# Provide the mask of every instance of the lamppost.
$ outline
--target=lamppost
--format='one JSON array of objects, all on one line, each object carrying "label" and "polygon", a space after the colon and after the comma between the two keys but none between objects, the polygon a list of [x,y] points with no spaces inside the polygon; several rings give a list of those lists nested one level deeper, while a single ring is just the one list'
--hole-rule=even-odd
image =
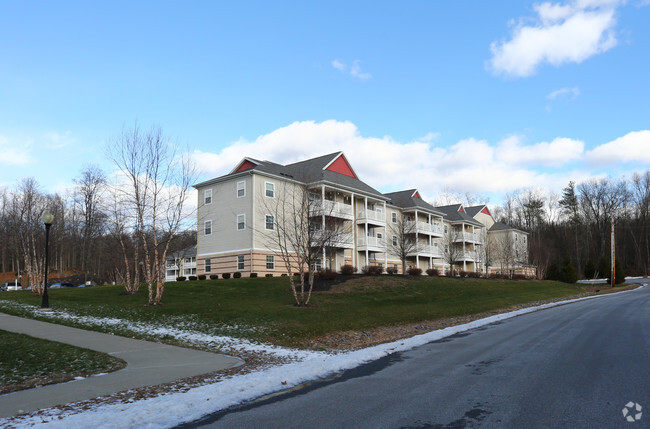
[{"label": "lamppost", "polygon": [[44,280],[44,289],[42,297],[41,310],[49,309],[49,302],[47,290],[48,277],[49,257],[49,233],[51,225],[53,222],[54,218],[53,214],[47,211],[42,215],[42,220],[45,225],[46,230],[45,251],[45,257]]}]

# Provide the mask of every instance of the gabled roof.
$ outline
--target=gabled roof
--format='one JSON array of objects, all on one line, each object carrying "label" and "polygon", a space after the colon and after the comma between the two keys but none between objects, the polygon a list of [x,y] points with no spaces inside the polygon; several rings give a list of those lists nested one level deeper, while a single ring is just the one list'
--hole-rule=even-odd
[{"label": "gabled roof", "polygon": [[170,259],[180,258],[191,257],[195,257],[197,254],[197,245],[193,245],[184,249],[174,252],[168,253],[166,258],[169,260]]},{"label": "gabled roof", "polygon": [[329,154],[290,164],[283,165],[267,161],[262,161],[252,158],[245,158],[227,175],[194,185],[195,188],[226,179],[230,176],[240,174],[246,171],[254,171],[287,178],[305,183],[314,184],[324,182],[344,187],[350,190],[366,194],[384,200],[388,200],[383,194],[359,179],[342,152],[336,152]]},{"label": "gabled roof", "polygon": [[417,189],[407,190],[383,194],[390,199],[390,203],[398,207],[405,209],[420,209],[444,216],[444,213],[438,210],[430,204],[426,202],[421,198]]},{"label": "gabled roof", "polygon": [[501,222],[495,222],[493,226],[489,229],[489,232],[503,231],[514,230],[512,231],[517,231],[521,233],[529,235],[528,234],[528,233],[519,229],[506,224]]},{"label": "gabled roof", "polygon": [[445,220],[452,222],[463,222],[471,224],[477,226],[484,227],[484,225],[477,221],[467,214],[461,203],[451,205],[435,207],[435,209],[447,215]]},{"label": "gabled roof", "polygon": [[465,211],[469,216],[474,217],[478,214],[481,213],[485,214],[489,216],[492,216],[486,204],[474,206],[469,207],[465,207]]}]

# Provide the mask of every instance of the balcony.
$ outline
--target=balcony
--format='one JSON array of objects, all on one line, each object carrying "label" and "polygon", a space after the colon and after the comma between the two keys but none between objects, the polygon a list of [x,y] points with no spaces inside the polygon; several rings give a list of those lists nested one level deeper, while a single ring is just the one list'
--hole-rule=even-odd
[{"label": "balcony", "polygon": [[322,215],[340,218],[348,220],[353,220],[353,212],[352,205],[342,203],[329,200],[324,200],[322,201],[314,201],[311,211],[312,216],[320,216]]},{"label": "balcony", "polygon": [[368,236],[369,237],[359,237],[357,241],[358,249],[360,251],[366,251],[364,250],[379,252],[384,252],[386,248],[385,239],[381,238]]},{"label": "balcony", "polygon": [[424,257],[443,258],[442,248],[426,244],[419,244],[416,251],[412,252],[409,256],[416,256],[416,255]]},{"label": "balcony", "polygon": [[378,225],[381,226],[385,226],[386,222],[386,215],[382,212],[378,212],[374,210],[362,210],[357,212],[357,223],[365,223],[366,221],[370,224]]},{"label": "balcony", "polygon": [[412,233],[424,234],[438,236],[442,236],[442,228],[438,225],[420,221],[406,221],[405,224],[406,230]]},{"label": "balcony", "polygon": [[[352,249],[354,246],[354,238],[352,233],[333,233],[325,244],[327,247],[340,248],[347,248]],[[316,239],[312,242],[312,246],[318,245],[322,245],[322,235],[321,231],[316,231]]]},{"label": "balcony", "polygon": [[483,241],[482,234],[478,233],[464,232],[453,232],[454,242],[469,242],[481,244]]}]

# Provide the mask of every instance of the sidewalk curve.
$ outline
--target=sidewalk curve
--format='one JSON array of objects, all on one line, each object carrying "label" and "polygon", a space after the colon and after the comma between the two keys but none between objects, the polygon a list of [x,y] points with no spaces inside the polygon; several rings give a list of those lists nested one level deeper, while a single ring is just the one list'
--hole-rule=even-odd
[{"label": "sidewalk curve", "polygon": [[0,313],[0,329],[73,345],[109,354],[127,362],[127,366],[121,370],[111,373],[68,382],[19,391],[0,396],[0,418],[12,416],[21,413],[93,398],[126,390],[165,383],[184,378],[239,366],[244,362],[240,359],[218,354],[122,337],[13,316]]}]

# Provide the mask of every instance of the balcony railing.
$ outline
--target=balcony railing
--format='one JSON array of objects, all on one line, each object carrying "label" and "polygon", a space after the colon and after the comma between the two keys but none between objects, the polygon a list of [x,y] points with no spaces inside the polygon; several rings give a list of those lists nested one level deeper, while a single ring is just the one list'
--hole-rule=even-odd
[{"label": "balcony railing", "polygon": [[342,203],[329,200],[323,200],[313,202],[312,215],[323,215],[342,218],[351,220],[353,217],[353,212],[352,205]]},{"label": "balcony railing", "polygon": [[482,234],[478,233],[464,232],[456,232],[458,233],[454,233],[454,242],[467,242],[482,243],[483,241]]},{"label": "balcony railing", "polygon": [[429,257],[442,258],[443,256],[441,248],[434,246],[426,244],[418,244],[417,249],[410,253],[409,256],[414,256],[418,255],[420,256]]},{"label": "balcony railing", "polygon": [[365,250],[366,247],[370,248],[383,249],[385,248],[385,240],[382,236],[382,238],[368,236],[366,237],[359,237],[357,241],[358,247],[359,245],[360,250]]},{"label": "balcony railing", "polygon": [[382,212],[378,212],[374,210],[362,210],[357,212],[357,218],[360,220],[364,220],[377,222],[385,224],[386,219],[386,215]]},{"label": "balcony railing", "polygon": [[316,231],[315,235],[315,239],[312,243],[312,246],[326,244],[324,245],[328,247],[345,248],[353,248],[354,240],[353,234],[349,233],[331,233],[331,236],[328,238],[326,243],[323,243],[322,231]]},{"label": "balcony railing", "polygon": [[426,222],[418,221],[406,221],[405,226],[407,231],[422,233],[432,235],[442,235],[442,231],[441,227],[435,224],[431,224]]}]

